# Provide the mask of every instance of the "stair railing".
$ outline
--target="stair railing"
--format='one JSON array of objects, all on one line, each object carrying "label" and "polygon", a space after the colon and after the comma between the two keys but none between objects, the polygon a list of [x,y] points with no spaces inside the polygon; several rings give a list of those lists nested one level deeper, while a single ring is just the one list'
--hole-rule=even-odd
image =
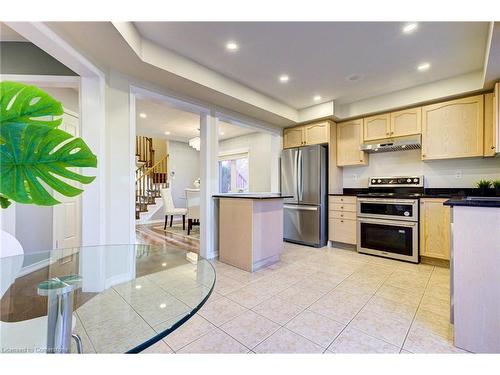
[{"label": "stair railing", "polygon": [[136,154],[138,161],[143,163],[148,167],[152,167],[155,163],[154,158],[153,139],[148,137],[142,136],[136,136]]},{"label": "stair railing", "polygon": [[168,187],[168,154],[150,167],[144,165],[136,169],[136,211],[147,211],[147,204],[155,204],[155,199],[161,196],[160,191],[164,188]]}]

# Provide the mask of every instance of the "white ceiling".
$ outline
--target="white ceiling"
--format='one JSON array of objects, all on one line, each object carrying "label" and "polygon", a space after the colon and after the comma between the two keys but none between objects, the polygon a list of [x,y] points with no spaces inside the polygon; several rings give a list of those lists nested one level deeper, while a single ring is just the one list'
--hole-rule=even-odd
[{"label": "white ceiling", "polygon": [[[199,136],[200,115],[176,109],[165,104],[154,101],[148,98],[140,98],[136,100],[136,121],[137,133],[140,135],[145,135],[158,138],[162,138],[185,142],[194,137]],[[220,121],[219,124],[219,140],[227,139],[255,132],[256,130],[235,125]],[[141,113],[147,114],[146,118],[139,117]],[[164,134],[169,131],[169,135]]]},{"label": "white ceiling", "polygon": [[[488,32],[488,22],[453,22],[419,23],[418,29],[412,34],[404,35],[401,30],[403,22],[325,22],[321,23],[287,22],[247,22],[134,22],[143,37],[220,73],[260,92],[299,109],[316,104],[312,98],[318,94],[322,96],[322,101],[336,100],[340,103],[357,100],[472,72],[483,68]],[[225,45],[230,39],[239,43],[239,50],[234,53],[226,51]],[[424,61],[432,63],[428,72],[418,72],[415,66]],[[278,83],[278,77],[283,72],[291,77],[287,84]],[[364,78],[354,83],[346,78],[352,75],[359,75]]]}]

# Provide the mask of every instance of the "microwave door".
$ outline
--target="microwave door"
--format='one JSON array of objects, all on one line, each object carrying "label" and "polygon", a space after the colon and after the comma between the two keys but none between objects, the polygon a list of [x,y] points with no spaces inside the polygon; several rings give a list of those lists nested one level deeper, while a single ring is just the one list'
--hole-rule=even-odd
[{"label": "microwave door", "polygon": [[299,153],[298,149],[294,148],[295,149],[287,149],[282,151],[281,164],[281,191],[283,195],[289,195],[293,198],[287,198],[283,201],[286,203],[298,203],[298,159]]}]

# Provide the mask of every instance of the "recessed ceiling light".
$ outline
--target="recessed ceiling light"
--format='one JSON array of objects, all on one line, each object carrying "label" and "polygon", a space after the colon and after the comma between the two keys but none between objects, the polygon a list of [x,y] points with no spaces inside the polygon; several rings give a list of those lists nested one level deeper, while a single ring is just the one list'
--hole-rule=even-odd
[{"label": "recessed ceiling light", "polygon": [[162,309],[166,308],[167,304],[166,306],[166,303],[163,303],[158,306]]},{"label": "recessed ceiling light", "polygon": [[408,34],[412,33],[413,32],[418,28],[418,24],[416,23],[407,23],[402,29],[403,33]]},{"label": "recessed ceiling light", "polygon": [[165,131],[164,133],[165,135],[169,135],[172,133],[169,131]]},{"label": "recessed ceiling light", "polygon": [[355,82],[359,81],[363,79],[363,75],[361,74],[352,74],[348,76],[347,75],[346,80],[351,82]]},{"label": "recessed ceiling light", "polygon": [[136,289],[140,289],[143,287],[140,285],[136,285],[135,287]]},{"label": "recessed ceiling light", "polygon": [[139,114],[140,118],[147,118],[147,114],[143,113],[141,113]]},{"label": "recessed ceiling light", "polygon": [[424,63],[422,63],[417,66],[417,69],[420,71],[425,71],[429,69],[430,67],[430,63],[426,62]]},{"label": "recessed ceiling light", "polygon": [[322,99],[323,98],[319,95],[315,95],[313,98],[314,101],[318,101]]},{"label": "recessed ceiling light", "polygon": [[225,133],[222,131],[219,132],[220,135],[224,135]]},{"label": "recessed ceiling light", "polygon": [[166,267],[167,265],[167,263],[165,262],[161,264],[163,266],[161,267]]},{"label": "recessed ceiling light", "polygon": [[285,74],[283,74],[279,76],[279,81],[283,83],[285,83],[289,81],[289,76]]},{"label": "recessed ceiling light", "polygon": [[239,49],[239,47],[237,43],[233,41],[230,41],[226,43],[226,49],[230,51],[235,51]]}]

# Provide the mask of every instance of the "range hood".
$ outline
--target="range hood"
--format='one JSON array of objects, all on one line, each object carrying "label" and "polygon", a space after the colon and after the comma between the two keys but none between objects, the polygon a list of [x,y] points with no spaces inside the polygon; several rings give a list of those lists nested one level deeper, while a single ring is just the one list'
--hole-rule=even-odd
[{"label": "range hood", "polygon": [[361,145],[361,150],[370,153],[392,152],[397,151],[403,151],[419,149],[421,148],[421,135],[413,135],[415,136],[410,136],[394,138],[387,139],[370,142],[365,143]]}]

